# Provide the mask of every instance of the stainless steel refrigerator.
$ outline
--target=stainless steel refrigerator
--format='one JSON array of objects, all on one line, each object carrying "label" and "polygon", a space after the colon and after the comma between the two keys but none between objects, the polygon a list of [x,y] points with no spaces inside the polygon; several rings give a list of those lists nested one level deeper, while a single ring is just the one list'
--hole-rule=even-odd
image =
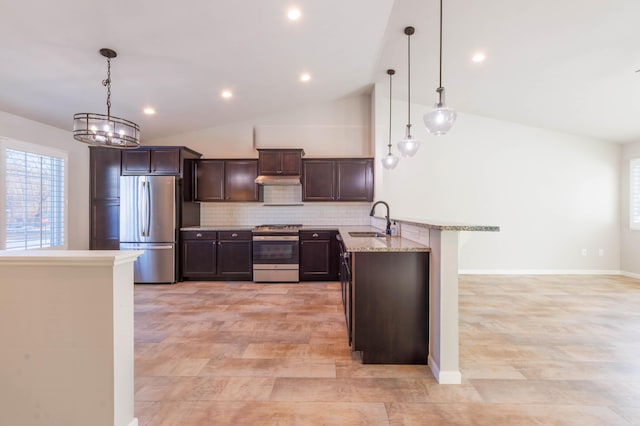
[{"label": "stainless steel refrigerator", "polygon": [[171,283],[176,282],[176,243],[177,233],[176,178],[172,176],[121,176],[120,181],[120,250],[143,250],[144,254],[138,258],[134,265],[134,282],[139,283]]}]

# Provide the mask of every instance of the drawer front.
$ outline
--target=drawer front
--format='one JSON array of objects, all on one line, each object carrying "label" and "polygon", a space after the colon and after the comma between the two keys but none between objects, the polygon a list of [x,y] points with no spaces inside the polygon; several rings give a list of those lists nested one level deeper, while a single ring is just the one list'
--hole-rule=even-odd
[{"label": "drawer front", "polygon": [[217,240],[217,231],[197,231],[182,231],[181,233],[183,240]]},{"label": "drawer front", "polygon": [[331,240],[332,231],[324,230],[312,231],[314,230],[305,230],[300,232],[300,240]]},{"label": "drawer front", "polygon": [[245,230],[237,230],[235,231],[219,231],[219,239],[227,241],[240,240],[248,241],[252,240],[252,232]]}]

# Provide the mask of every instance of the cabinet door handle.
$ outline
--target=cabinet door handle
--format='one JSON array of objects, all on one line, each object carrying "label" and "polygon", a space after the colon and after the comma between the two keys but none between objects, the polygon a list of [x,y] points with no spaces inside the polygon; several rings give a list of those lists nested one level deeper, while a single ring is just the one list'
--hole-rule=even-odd
[{"label": "cabinet door handle", "polygon": [[201,233],[197,233],[196,236],[197,238],[201,238],[203,235]]},{"label": "cabinet door handle", "polygon": [[313,236],[311,237],[316,238],[320,236],[316,233],[315,233],[311,235]]},{"label": "cabinet door handle", "polygon": [[232,233],[231,237],[234,238],[235,238],[239,235],[236,233]]}]

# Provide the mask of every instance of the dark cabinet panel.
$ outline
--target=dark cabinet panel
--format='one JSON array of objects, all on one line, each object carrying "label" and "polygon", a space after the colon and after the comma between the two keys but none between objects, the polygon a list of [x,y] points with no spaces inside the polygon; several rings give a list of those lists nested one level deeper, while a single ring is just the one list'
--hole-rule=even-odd
[{"label": "dark cabinet panel", "polygon": [[92,148],[90,152],[90,166],[91,196],[96,199],[119,199],[120,158],[120,150],[108,148]]},{"label": "dark cabinet panel", "polygon": [[182,272],[183,279],[222,280],[252,280],[252,232],[247,230],[201,231],[181,231],[182,247],[182,257],[183,261]]},{"label": "dark cabinet panel", "polygon": [[258,175],[258,160],[225,160],[225,168],[224,191],[226,201],[259,201],[259,186],[254,182]]},{"label": "dark cabinet panel", "polygon": [[[146,147],[130,150],[122,150],[122,175],[180,175],[182,171],[181,168],[181,152],[186,149],[178,147],[152,147],[154,148]],[[189,154],[184,157],[196,157],[200,155],[192,151],[188,150]]]},{"label": "dark cabinet panel", "polygon": [[337,198],[342,201],[373,201],[373,159],[341,159],[337,161]]},{"label": "dark cabinet panel", "polygon": [[281,169],[283,175],[300,175],[301,173],[302,165],[301,161],[302,157],[301,151],[295,150],[297,151],[282,151],[282,164]]},{"label": "dark cabinet panel", "polygon": [[89,247],[93,250],[119,250],[119,208],[120,204],[119,193],[119,184],[121,165],[120,150],[108,148],[90,147],[90,236]]},{"label": "dark cabinet panel", "polygon": [[200,240],[183,240],[182,247],[182,275],[186,278],[195,278],[202,279],[211,278],[216,275],[217,261],[217,244],[215,239],[204,239]]},{"label": "dark cabinet panel", "polygon": [[132,150],[126,150],[122,151],[122,175],[136,175],[149,173],[150,165],[150,159],[151,157],[150,150],[144,149],[136,149]]},{"label": "dark cabinet panel", "polygon": [[155,148],[151,151],[150,164],[149,168],[151,174],[174,175],[180,174],[180,151],[177,149],[169,148],[165,149],[161,148]]},{"label": "dark cabinet panel", "polygon": [[407,364],[427,364],[429,336],[429,254],[424,252],[359,252],[353,254],[352,311],[352,350],[362,351],[362,363]]},{"label": "dark cabinet panel", "polygon": [[119,214],[120,204],[119,199],[112,199],[110,200],[93,200],[91,204],[91,214],[90,218],[91,224],[90,245],[90,249],[95,250],[119,250]]},{"label": "dark cabinet panel", "polygon": [[231,279],[252,280],[252,241],[234,240],[221,240],[219,241],[218,262],[218,275],[223,279]]},{"label": "dark cabinet panel", "polygon": [[224,160],[196,160],[194,167],[195,184],[194,185],[194,199],[197,201],[224,201],[224,172],[225,164]]},{"label": "dark cabinet panel", "polygon": [[336,281],[338,278],[338,265],[337,261],[339,254],[339,247],[334,243],[336,231],[328,231],[322,230],[316,231],[310,230],[300,231],[300,279],[303,281]]},{"label": "dark cabinet panel", "polygon": [[304,159],[303,192],[303,201],[373,201],[373,159],[367,158],[344,158],[340,159]]},{"label": "dark cabinet panel", "polygon": [[259,149],[259,175],[300,175],[302,170],[302,156],[304,155],[304,151],[300,149],[283,149],[279,150],[271,149]]},{"label": "dark cabinet panel", "polygon": [[335,201],[335,180],[336,160],[326,160],[314,159],[304,161],[303,186],[303,200],[308,201]]}]

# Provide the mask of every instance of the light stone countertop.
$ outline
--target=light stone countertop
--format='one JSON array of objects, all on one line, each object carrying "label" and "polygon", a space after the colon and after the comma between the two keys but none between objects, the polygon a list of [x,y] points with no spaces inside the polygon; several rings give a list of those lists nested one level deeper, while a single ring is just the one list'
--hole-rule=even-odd
[{"label": "light stone countertop", "polygon": [[74,265],[96,266],[99,265],[118,265],[123,263],[132,262],[144,253],[143,251],[135,250],[31,250],[12,250],[10,251],[0,251],[0,265],[53,265],[57,266]]},{"label": "light stone countertop", "polygon": [[384,230],[369,226],[337,226],[346,248],[348,252],[431,252],[430,248],[414,241],[398,236],[372,237],[351,237],[348,232],[377,232],[384,233]]},{"label": "light stone countertop", "polygon": [[[432,220],[426,221],[421,219],[403,218],[393,217],[389,220],[393,221],[431,229],[442,230],[467,231],[475,231],[496,232],[500,232],[500,227],[491,225],[476,225],[456,223],[443,221]],[[385,220],[385,217],[375,216],[378,219]]]},{"label": "light stone countertop", "polygon": [[251,231],[254,227],[246,226],[225,226],[223,225],[219,226],[196,226],[186,227],[180,228],[180,231]]}]

